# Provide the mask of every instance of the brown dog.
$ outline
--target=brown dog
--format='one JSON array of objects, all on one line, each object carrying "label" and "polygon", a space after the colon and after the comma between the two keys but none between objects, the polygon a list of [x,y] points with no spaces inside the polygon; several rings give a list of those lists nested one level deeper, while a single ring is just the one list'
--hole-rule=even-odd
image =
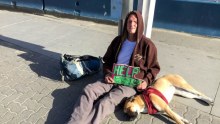
[{"label": "brown dog", "polygon": [[173,111],[171,109],[168,105],[168,104],[172,99],[174,94],[180,95],[187,98],[192,98],[199,99],[209,104],[209,105],[213,105],[213,100],[210,98],[201,93],[196,90],[184,80],[181,76],[177,75],[175,75],[169,74],[171,75],[166,75],[162,77],[157,79],[152,86],[151,86],[140,95],[137,95],[126,100],[124,107],[124,112],[128,114],[131,118],[136,118],[138,114],[143,113],[154,114],[160,112],[164,112],[177,123],[180,124],[189,123],[189,121],[185,119]]}]

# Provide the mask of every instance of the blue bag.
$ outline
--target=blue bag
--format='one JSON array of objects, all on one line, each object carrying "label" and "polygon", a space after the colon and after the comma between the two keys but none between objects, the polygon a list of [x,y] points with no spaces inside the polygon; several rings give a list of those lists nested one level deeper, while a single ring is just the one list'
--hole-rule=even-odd
[{"label": "blue bag", "polygon": [[102,62],[101,57],[96,57],[89,55],[78,56],[76,55],[69,55],[65,54],[63,55],[62,55],[60,60],[61,67],[61,71],[62,81],[71,81],[82,78],[82,77],[96,73],[100,71],[101,69]]}]

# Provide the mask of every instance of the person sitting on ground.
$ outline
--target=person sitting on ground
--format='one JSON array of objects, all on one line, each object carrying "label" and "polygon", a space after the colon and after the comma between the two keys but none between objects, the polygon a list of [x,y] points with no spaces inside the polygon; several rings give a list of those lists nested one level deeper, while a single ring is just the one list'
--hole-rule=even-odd
[{"label": "person sitting on ground", "polygon": [[[156,47],[152,41],[143,35],[144,26],[143,19],[139,11],[130,11],[126,17],[122,35],[115,37],[108,48],[103,58],[104,63],[103,64],[104,79],[88,85],[84,88],[82,93],[79,97],[74,106],[73,112],[69,121],[68,124],[98,124],[108,115],[113,113],[116,106],[120,104],[126,97],[130,97],[143,90],[147,88],[147,86],[151,84],[155,79],[160,70],[160,67],[157,58],[157,51]],[[140,72],[137,77],[144,81],[135,88],[121,85],[114,85],[114,81],[112,78],[112,68],[114,63],[120,64],[124,64],[136,67],[140,67]]]}]

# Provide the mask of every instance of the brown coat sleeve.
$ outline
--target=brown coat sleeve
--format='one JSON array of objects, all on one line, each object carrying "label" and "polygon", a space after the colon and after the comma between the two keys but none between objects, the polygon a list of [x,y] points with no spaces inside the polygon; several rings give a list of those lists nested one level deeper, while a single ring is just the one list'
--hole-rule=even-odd
[{"label": "brown coat sleeve", "polygon": [[109,46],[106,52],[103,57],[103,63],[104,61],[103,66],[103,71],[104,75],[105,75],[112,72],[112,69],[113,65],[117,60],[116,61],[116,56],[119,46],[120,42],[119,44],[120,41],[119,38],[120,40],[119,36],[117,37],[115,37]]},{"label": "brown coat sleeve", "polygon": [[159,61],[158,63],[157,54],[157,49],[153,42],[149,39],[145,37],[140,41],[139,47],[136,54],[140,54],[142,57],[143,58],[138,61],[136,61],[134,60],[136,64],[134,65],[140,67],[141,71],[136,77],[144,80],[148,83],[148,85],[152,83],[155,79],[160,70]]},{"label": "brown coat sleeve", "polygon": [[157,49],[154,44],[153,44],[149,46],[147,50],[147,54],[148,58],[146,66],[147,66],[147,70],[145,70],[145,73],[144,80],[148,82],[148,84],[151,84],[155,79],[160,70],[159,61],[158,63],[157,54]]}]

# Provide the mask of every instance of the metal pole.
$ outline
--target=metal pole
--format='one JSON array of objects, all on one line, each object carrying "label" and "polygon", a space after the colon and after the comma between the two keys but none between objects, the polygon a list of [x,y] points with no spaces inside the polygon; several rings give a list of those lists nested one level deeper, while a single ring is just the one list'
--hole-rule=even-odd
[{"label": "metal pole", "polygon": [[121,17],[119,21],[118,28],[118,33],[119,35],[122,34],[123,27],[124,25],[123,26],[125,18],[129,11],[130,12],[132,9],[133,11],[133,0],[122,0],[122,10]]},{"label": "metal pole", "polygon": [[151,34],[153,25],[153,21],[155,8],[156,0],[138,0],[138,7],[137,7],[140,12],[142,12],[142,14],[145,25],[144,35],[149,38],[151,38]]}]

